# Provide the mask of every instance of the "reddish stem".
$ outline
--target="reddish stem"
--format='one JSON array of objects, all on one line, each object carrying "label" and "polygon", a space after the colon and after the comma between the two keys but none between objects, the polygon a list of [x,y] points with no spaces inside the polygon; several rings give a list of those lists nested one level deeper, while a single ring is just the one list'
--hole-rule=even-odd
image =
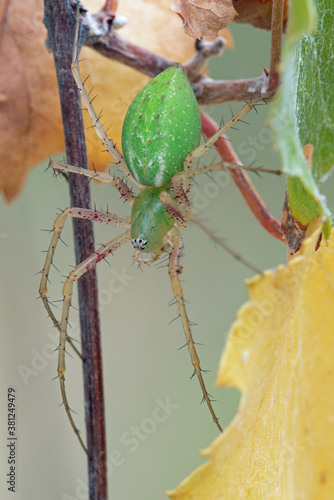
[{"label": "reddish stem", "polygon": [[[272,216],[258,194],[245,171],[241,169],[231,169],[230,172],[232,178],[242,195],[250,209],[256,218],[268,233],[285,243],[285,238],[279,221]],[[224,140],[227,136],[223,136],[216,141],[215,146],[219,154],[225,162],[242,165],[228,140]],[[210,138],[220,128],[205,112],[201,111],[202,127],[203,134]]]}]

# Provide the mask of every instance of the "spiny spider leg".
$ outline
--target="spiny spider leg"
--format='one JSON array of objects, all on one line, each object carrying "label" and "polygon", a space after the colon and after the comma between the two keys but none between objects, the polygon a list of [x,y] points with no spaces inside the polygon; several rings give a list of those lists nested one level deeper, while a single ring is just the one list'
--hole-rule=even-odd
[{"label": "spiny spider leg", "polygon": [[185,306],[183,290],[179,276],[182,272],[182,267],[180,264],[180,260],[183,248],[183,242],[179,230],[174,226],[168,234],[172,241],[172,247],[169,258],[169,274],[174,295],[175,296],[185,335],[191,359],[201,387],[203,395],[214,421],[221,432],[222,430],[217,417],[213,409],[209,395],[204,382],[200,365],[200,361],[196,350]]},{"label": "spiny spider leg", "polygon": [[109,213],[101,211],[77,208],[66,208],[56,219],[53,226],[53,234],[47,253],[46,258],[42,272],[42,276],[39,291],[41,297],[45,307],[53,322],[56,327],[59,328],[59,323],[52,311],[47,296],[47,286],[48,278],[53,259],[53,257],[65,223],[68,217],[72,217],[92,220],[122,227],[130,227],[131,224],[130,217],[126,218]]},{"label": "spiny spider leg", "polygon": [[50,307],[47,296],[47,286],[48,278],[53,259],[54,254],[65,223],[68,217],[72,217],[92,220],[128,228],[131,224],[130,217],[125,218],[108,212],[87,209],[77,208],[67,208],[63,211],[62,211],[56,219],[53,226],[53,234],[47,253],[46,258],[42,272],[42,276],[39,291],[41,297],[45,307],[51,318],[54,324],[58,329],[59,323],[55,317]]},{"label": "spiny spider leg", "polygon": [[[234,115],[231,118],[228,122],[218,129],[219,130],[202,144],[196,148],[185,158],[184,165],[184,172],[192,171],[194,166],[194,161],[202,155],[206,153],[208,150],[217,140],[221,136],[246,114],[253,109],[254,106],[263,100],[263,96],[260,96],[248,102]],[[185,201],[187,197],[185,194],[190,190],[190,180],[189,176],[185,176],[177,183],[172,181],[173,192],[175,196],[184,206],[188,205]]]},{"label": "spiny spider leg", "polygon": [[85,451],[87,451],[83,443],[78,430],[72,418],[71,411],[68,402],[65,389],[65,354],[67,331],[68,318],[70,309],[73,290],[73,283],[81,277],[85,273],[108,255],[116,250],[131,239],[130,230],[128,230],[101,247],[94,253],[77,266],[69,275],[64,284],[62,293],[63,295],[63,307],[61,321],[61,328],[59,344],[58,369],[58,373],[61,389],[64,406],[72,427]]},{"label": "spiny spider leg", "polygon": [[57,171],[57,170],[68,172],[82,175],[98,180],[102,182],[109,183],[113,185],[130,205],[133,205],[135,197],[132,190],[127,185],[123,180],[116,176],[102,172],[94,171],[89,170],[62,163],[50,159],[49,167]]},{"label": "spiny spider leg", "polygon": [[[233,126],[239,120],[250,111],[252,110],[254,106],[264,99],[263,96],[260,96],[246,103],[236,114],[232,116],[230,120],[225,124],[213,135],[204,143],[199,146],[195,149],[186,157],[185,162],[185,170],[192,167],[191,166],[195,159],[196,159],[205,153],[215,143],[217,139]],[[187,164],[190,163],[190,166]]]},{"label": "spiny spider leg", "polygon": [[180,263],[183,247],[183,242],[179,230],[174,226],[167,234],[164,239],[165,243],[164,248],[159,252],[151,257],[141,257],[140,252],[136,252],[134,257],[135,262],[139,264],[150,264],[157,260],[165,252],[169,253],[169,272],[173,293],[175,297],[182,323],[192,363],[199,380],[203,395],[214,421],[222,433],[222,430],[217,417],[213,409],[209,395],[204,382],[200,365],[200,361],[196,350],[185,306],[183,290],[179,276],[182,272],[182,267]]},{"label": "spiny spider leg", "polygon": [[173,216],[178,222],[178,218],[174,214],[179,214],[179,218],[183,217],[191,221],[199,227],[212,239],[217,243],[225,250],[235,259],[243,264],[255,272],[260,274],[263,272],[246,259],[245,259],[216,234],[201,221],[190,209],[171,197],[167,192],[160,192],[160,201],[165,205],[166,209],[170,212],[170,208],[173,212]]},{"label": "spiny spider leg", "polygon": [[52,238],[48,250],[44,266],[42,271],[42,275],[39,292],[45,307],[53,322],[60,332],[58,363],[58,373],[64,407],[72,427],[83,449],[87,451],[72,417],[65,390],[64,378],[65,366],[65,349],[67,337],[67,324],[72,292],[69,294],[69,289],[72,289],[74,281],[107,255],[112,252],[131,239],[130,229],[101,248],[72,271],[64,284],[63,293],[64,301],[61,322],[57,320],[52,311],[47,296],[47,283],[49,274],[57,244],[60,238],[63,227],[68,217],[73,217],[103,222],[110,224],[128,228],[131,224],[129,216],[126,218],[102,211],[78,208],[67,208],[55,219]]},{"label": "spiny spider leg", "polygon": [[[78,174],[97,179],[102,182],[110,183],[115,187],[128,203],[132,206],[135,198],[135,196],[132,191],[120,178],[101,172],[95,172],[65,164],[50,159],[49,166],[54,169]],[[41,295],[46,309],[55,326],[56,326],[60,332],[60,324],[54,315],[46,296]],[[112,223],[106,219],[102,211],[93,211],[87,213],[92,215],[92,220],[96,220],[96,215],[98,219],[99,214],[102,214],[102,221],[108,223]],[[45,285],[45,294],[49,270],[52,262],[53,255],[47,256],[47,261],[51,258],[48,271],[47,269],[46,282],[44,283],[42,275],[41,288]],[[67,340],[78,356],[82,358],[81,354],[69,337]],[[42,274],[45,273],[46,261]],[[53,254],[55,250],[55,246],[53,246]],[[54,240],[56,245],[58,240]],[[83,210],[79,211],[83,214]],[[72,211],[76,209],[72,209]],[[107,219],[109,219],[108,215]]]},{"label": "spiny spider leg", "polygon": [[58,369],[58,373],[63,401],[67,415],[74,431],[78,438],[83,448],[87,454],[87,450],[82,440],[78,429],[73,420],[67,398],[65,388],[65,355],[67,332],[67,326],[73,290],[73,283],[81,277],[85,273],[108,255],[116,250],[131,239],[130,230],[128,230],[101,247],[94,253],[77,266],[69,275],[64,284],[62,293],[63,295],[63,307],[61,321],[61,327],[59,343]]},{"label": "spiny spider leg", "polygon": [[[77,218],[88,219],[122,227],[130,227],[131,224],[130,217],[125,218],[117,215],[101,211],[78,208],[67,208],[59,214],[54,223],[53,228],[53,235],[48,250],[44,266],[42,271],[42,275],[39,292],[47,311],[52,313],[47,299],[47,283],[49,274],[53,259],[53,257],[65,223],[68,217],[73,217]],[[59,323],[51,313],[51,317],[56,327]]]},{"label": "spiny spider leg", "polygon": [[223,160],[219,162],[214,163],[183,172],[178,172],[173,176],[172,181],[177,182],[181,182],[179,177],[188,177],[190,178],[196,175],[203,174],[207,173],[211,171],[224,170],[234,170],[239,169],[251,172],[260,173],[267,173],[277,175],[284,175],[284,172],[281,170],[276,170],[259,167],[247,166],[236,163],[229,163]]},{"label": "spiny spider leg", "polygon": [[[249,167],[237,164],[233,164],[226,162],[222,161],[217,163],[212,164],[185,171],[177,172],[172,178],[171,182],[174,194],[179,192],[184,184],[188,182],[191,178],[197,175],[205,174],[213,171],[226,170],[233,170],[240,169],[254,172],[265,173],[270,173],[276,175],[281,175],[285,172],[278,170],[263,169],[260,167]],[[183,204],[183,196],[176,195],[179,202]],[[189,206],[189,203],[185,205],[188,206]],[[183,194],[185,192],[182,190]]]},{"label": "spiny spider leg", "polygon": [[[127,177],[129,176],[129,172],[123,156],[112,140],[106,133],[98,116],[93,107],[89,96],[86,90],[80,73],[79,64],[79,56],[78,41],[80,25],[80,19],[79,21],[80,13],[79,7],[77,4],[77,19],[75,31],[75,38],[73,50],[73,55],[71,67],[72,73],[87,110],[89,114],[94,128],[97,135],[106,149],[115,161],[115,164],[119,166]],[[135,184],[139,185],[135,179],[132,179]]]}]

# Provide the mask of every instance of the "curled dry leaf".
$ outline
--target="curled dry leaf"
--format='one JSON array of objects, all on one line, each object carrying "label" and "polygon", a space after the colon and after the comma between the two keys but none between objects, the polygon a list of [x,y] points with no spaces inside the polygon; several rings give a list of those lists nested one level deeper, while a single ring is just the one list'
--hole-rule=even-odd
[{"label": "curled dry leaf", "polygon": [[237,14],[233,6],[232,0],[221,0],[217,1],[209,0],[173,0],[171,6],[171,10],[179,15],[183,21],[185,31],[188,35],[199,39],[205,35],[218,35],[219,31],[227,26],[234,18]]},{"label": "curled dry leaf", "polygon": [[54,152],[62,150],[62,133],[61,120],[54,72],[52,68],[53,61],[51,56],[45,48],[46,31],[43,24],[43,3],[39,0],[29,0],[25,2],[9,1],[2,3],[1,11],[0,54],[0,93],[2,97],[0,105],[0,188],[9,202],[19,192],[24,184],[28,170],[35,164]]},{"label": "curled dry leaf", "polygon": [[[252,25],[255,27],[270,30],[271,28],[271,20],[272,6],[273,0],[233,0],[233,4],[238,14],[239,15],[235,18],[235,22],[242,23],[247,23]],[[284,32],[286,27],[287,22],[288,12],[288,0],[284,0],[283,25]]]},{"label": "curled dry leaf", "polygon": [[[48,157],[63,151],[64,147],[60,108],[52,54],[48,53],[45,47],[47,33],[43,23],[43,0],[6,0],[0,7],[0,70],[1,74],[0,89],[0,187],[7,201],[13,200],[21,190],[27,178],[28,173],[34,166]],[[130,41],[173,60],[183,62],[194,55],[194,42],[179,29],[179,22],[163,0],[155,0],[151,2],[124,0],[120,3],[118,14],[128,17],[128,23],[119,33]],[[124,65],[109,60],[90,49],[84,47],[81,58],[86,60],[80,65],[84,77],[90,75],[87,85],[89,89],[94,86],[94,94],[98,95],[94,103],[97,112],[103,109],[102,121],[115,141],[120,144],[121,127],[127,108],[138,91],[148,81],[147,77]],[[105,169],[110,161],[108,154],[101,151],[101,145],[94,132],[91,128],[87,132],[88,154],[89,162],[94,164],[97,169]],[[89,0],[84,3],[91,12],[97,12],[104,4],[101,0]],[[90,126],[89,118],[85,117],[86,127]]]},{"label": "curled dry leaf", "polygon": [[334,400],[333,396],[334,376],[333,366],[334,350],[333,336],[334,306],[334,232],[328,247],[323,243],[318,251],[314,251],[322,225],[318,223],[314,233],[305,239],[299,253],[291,259],[286,267],[281,266],[274,271],[268,271],[248,282],[250,301],[241,308],[238,319],[232,328],[220,366],[217,383],[221,386],[235,386],[243,393],[238,413],[230,425],[202,455],[210,457],[209,461],[194,472],[174,491],[169,493],[170,497],[176,500],[268,499],[275,500],[302,498],[306,500],[334,498]]}]

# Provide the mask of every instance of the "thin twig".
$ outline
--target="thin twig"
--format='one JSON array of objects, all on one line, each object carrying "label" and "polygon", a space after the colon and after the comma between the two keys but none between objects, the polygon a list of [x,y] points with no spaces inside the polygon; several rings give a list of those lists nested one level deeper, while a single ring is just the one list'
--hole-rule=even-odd
[{"label": "thin twig", "polygon": [[[78,281],[81,335],[82,343],[86,421],[87,443],[88,454],[89,500],[107,500],[106,460],[103,387],[102,380],[102,368],[99,320],[97,298],[97,283],[95,269],[92,269]],[[75,17],[67,1],[59,0],[45,0],[45,24],[48,30],[48,42],[53,52],[57,75],[63,121],[67,162],[87,169],[87,162],[84,129],[82,116],[80,95],[75,85],[71,72],[71,65],[75,24]],[[80,221],[73,219],[76,260],[78,264],[94,251],[93,229],[91,221]],[[89,186],[83,176],[71,176],[69,180],[71,205],[90,209],[90,197]]]},{"label": "thin twig", "polygon": [[[105,34],[101,28],[101,33],[92,35],[86,39],[85,44],[93,48],[100,53],[109,58],[131,67],[153,78],[169,67],[175,64],[172,60],[141,47],[128,41],[119,35],[114,31]],[[196,79],[196,82],[192,82],[193,89],[199,103],[204,105],[215,104],[234,101],[241,101],[249,99],[249,95],[258,91],[266,91],[267,83],[267,77],[263,72],[259,77],[241,80],[221,81],[217,81],[203,75]],[[94,16],[98,21],[102,23],[101,16],[101,12],[98,17]],[[187,71],[187,62],[184,67]]]},{"label": "thin twig", "polygon": [[[283,11],[283,0],[274,0],[272,13],[273,31],[271,49],[271,81],[269,90],[267,73],[263,72],[259,77],[240,80],[218,81],[197,72],[193,76],[193,60],[184,63],[184,67],[188,75],[199,104],[210,105],[235,101],[241,101],[249,99],[250,93],[262,93],[276,88],[278,83],[278,65],[280,61]],[[113,29],[114,11],[114,2],[112,2],[112,11],[105,7],[92,16],[88,14],[82,18],[82,22],[89,30],[89,35],[85,41],[85,45],[89,46],[105,56],[135,69],[148,76],[154,77],[177,62],[139,46],[123,38]],[[204,62],[210,57],[219,55],[222,50],[217,41],[213,43],[197,43],[195,46],[198,54],[192,59],[198,61],[201,55]]]}]

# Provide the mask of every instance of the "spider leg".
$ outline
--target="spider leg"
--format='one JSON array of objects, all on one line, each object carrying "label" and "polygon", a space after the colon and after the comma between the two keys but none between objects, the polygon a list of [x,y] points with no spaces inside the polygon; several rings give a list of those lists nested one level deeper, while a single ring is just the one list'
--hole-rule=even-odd
[{"label": "spider leg", "polygon": [[123,180],[116,176],[111,175],[103,172],[93,171],[58,162],[50,159],[49,163],[49,167],[57,171],[63,171],[83,175],[87,177],[95,179],[99,181],[109,183],[113,185],[130,205],[134,205],[133,204],[135,197],[133,192],[127,185]]},{"label": "spider leg", "polygon": [[226,162],[222,160],[222,161],[208,165],[196,168],[191,170],[178,172],[172,176],[172,187],[177,189],[177,186],[184,183],[186,179],[190,179],[195,176],[204,174],[215,171],[226,170],[235,170],[239,169],[252,172],[264,173],[268,173],[276,175],[282,175],[285,173],[281,170],[276,170],[259,167],[246,166],[235,163],[235,164]]},{"label": "spider leg", "polygon": [[[192,175],[191,173],[194,166],[194,161],[209,150],[208,149],[217,141],[217,139],[221,136],[256,105],[259,101],[263,100],[263,96],[260,96],[246,103],[236,114],[232,116],[230,120],[216,131],[207,141],[196,148],[189,154],[186,156],[183,167],[183,172],[188,174],[178,178],[179,183],[174,181],[175,174],[172,179],[172,185],[175,196],[184,204],[186,196],[185,194],[190,190],[190,182]],[[229,168],[236,168],[233,164]],[[221,168],[228,168],[225,166]]]},{"label": "spider leg", "polygon": [[165,206],[168,211],[169,212],[173,211],[180,214],[179,218],[181,217],[189,220],[195,224],[199,227],[212,239],[226,251],[235,259],[239,261],[252,270],[257,273],[261,274],[263,272],[246,259],[245,259],[209,228],[187,207],[183,205],[176,200],[171,197],[167,192],[160,192],[160,200]]},{"label": "spider leg", "polygon": [[212,407],[211,400],[206,388],[203,378],[199,358],[195,346],[185,306],[183,290],[179,276],[182,272],[182,267],[180,264],[180,260],[183,248],[183,242],[179,231],[175,226],[169,231],[168,235],[172,241],[172,246],[169,257],[169,274],[171,281],[173,292],[175,296],[184,331],[192,363],[200,384],[204,398],[215,423],[222,433],[222,430],[217,417]]},{"label": "spider leg", "polygon": [[[115,161],[115,164],[119,166],[127,177],[130,175],[123,156],[116,146],[112,139],[108,136],[103,127],[99,117],[93,108],[91,100],[86,90],[80,73],[79,64],[79,53],[78,42],[80,23],[79,19],[80,15],[78,6],[77,9],[77,19],[75,33],[75,40],[73,48],[73,55],[71,67],[72,73],[80,93],[91,119],[94,128],[97,135],[106,149]],[[136,185],[140,186],[135,179],[131,175],[131,179]]]},{"label": "spider leg", "polygon": [[70,342],[75,351],[82,357],[73,344],[67,337],[67,322],[71,300],[72,292],[68,297],[68,292],[79,277],[110,253],[114,251],[123,244],[131,239],[130,230],[127,231],[96,251],[95,253],[78,266],[71,272],[64,285],[63,292],[63,308],[61,321],[59,322],[53,313],[48,300],[47,293],[47,283],[49,274],[57,244],[60,238],[63,227],[68,217],[73,217],[98,221],[127,228],[130,227],[130,217],[124,218],[107,212],[78,208],[66,208],[56,219],[54,223],[53,233],[42,272],[42,276],[39,291],[41,297],[45,307],[54,324],[60,333],[58,364],[58,374],[60,382],[62,397],[66,412],[72,426],[84,450],[86,449],[78,430],[73,420],[66,396],[64,381],[65,363],[65,350],[66,340]]},{"label": "spider leg", "polygon": [[235,115],[234,114],[228,122],[218,129],[207,141],[196,148],[189,154],[187,156],[184,163],[184,171],[192,168],[194,160],[198,158],[202,155],[207,152],[210,147],[215,143],[220,136],[221,136],[229,129],[239,120],[250,111],[255,105],[264,100],[264,96],[259,96],[247,102]]},{"label": "spider leg", "polygon": [[47,283],[49,274],[57,244],[60,238],[63,227],[68,217],[72,217],[85,219],[89,219],[95,221],[104,222],[108,224],[124,227],[131,227],[130,217],[125,218],[109,213],[101,211],[77,208],[67,208],[59,214],[54,223],[53,228],[53,234],[47,253],[46,258],[42,272],[42,276],[39,291],[41,297],[47,311],[56,327],[59,328],[59,323],[52,311],[47,298]]},{"label": "spider leg", "polygon": [[65,389],[65,355],[67,332],[67,326],[73,290],[73,283],[77,280],[90,269],[106,257],[106,256],[115,251],[131,239],[130,230],[127,230],[126,232],[120,235],[101,247],[94,253],[77,266],[68,276],[64,284],[62,293],[63,297],[63,307],[60,328],[59,350],[58,361],[58,374],[64,406],[68,417],[73,429],[85,451],[87,451],[79,433],[79,431],[74,422],[71,414],[71,410],[69,406]]},{"label": "spider leg", "polygon": [[206,174],[210,172],[224,170],[236,170],[240,169],[248,171],[256,172],[271,173],[277,175],[283,174],[282,170],[276,170],[266,169],[259,167],[251,167],[243,166],[239,164],[234,164],[223,161],[216,163],[199,167],[195,169],[189,169],[185,171],[178,172],[173,175],[171,183],[174,193],[179,202],[186,205],[183,201],[185,196],[183,186],[188,185],[191,179],[197,175]]}]

